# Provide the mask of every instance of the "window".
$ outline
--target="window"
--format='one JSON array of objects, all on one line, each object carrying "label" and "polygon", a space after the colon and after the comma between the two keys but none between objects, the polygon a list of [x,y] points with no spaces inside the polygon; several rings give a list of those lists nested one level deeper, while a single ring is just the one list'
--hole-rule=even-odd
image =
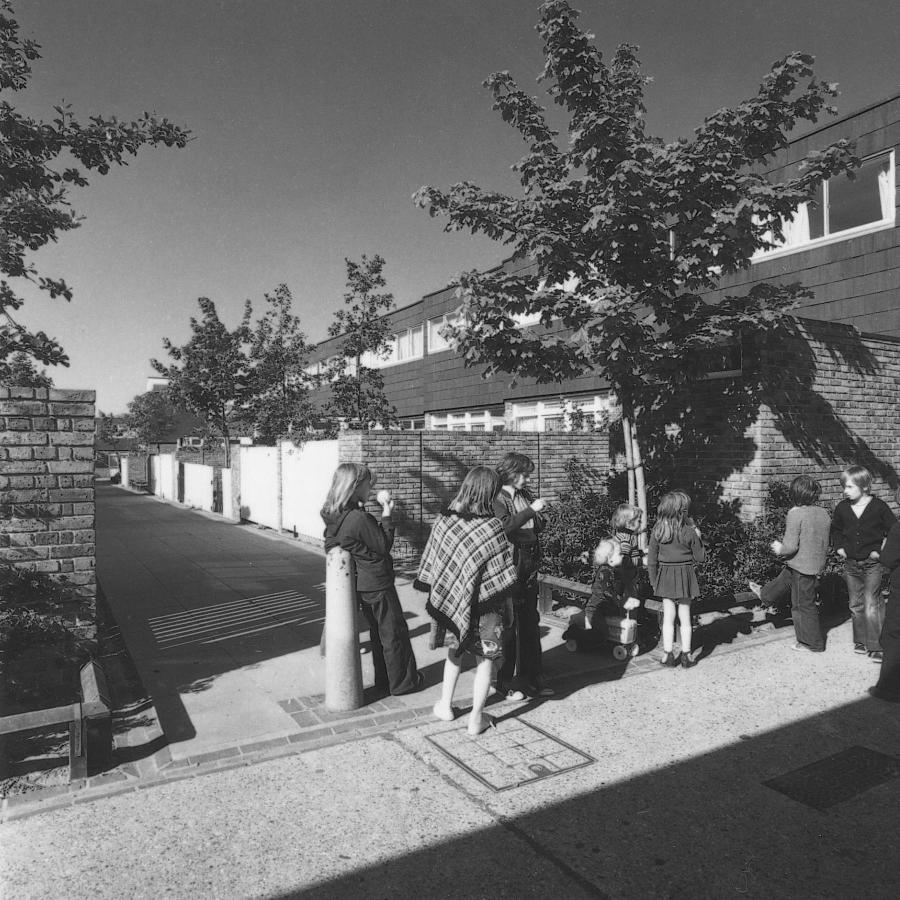
[{"label": "window", "polygon": [[801,205],[792,219],[783,225],[784,240],[779,246],[767,251],[758,251],[753,260],[767,259],[776,254],[788,253],[814,245],[845,239],[893,224],[895,220],[895,177],[894,150],[864,159],[852,181],[845,175],[827,180],[818,186],[813,203]]},{"label": "window", "polygon": [[505,421],[502,416],[492,414],[491,410],[482,410],[474,412],[464,412],[441,414],[431,414],[426,417],[426,427],[433,430],[446,430],[471,432],[476,431],[481,432],[491,430],[502,430]]},{"label": "window", "polygon": [[427,324],[427,347],[429,353],[435,353],[451,349],[451,343],[440,334],[440,330],[444,325],[459,323],[460,317],[455,313],[451,313],[429,320]]},{"label": "window", "polygon": [[588,428],[601,424],[609,412],[611,402],[608,396],[591,396],[571,397],[564,400],[537,401],[510,404],[508,411],[512,430],[522,432],[561,432],[573,430],[573,414],[576,406],[579,412],[578,421],[583,421],[583,427]]},{"label": "window", "polygon": [[391,335],[385,342],[385,349],[379,353],[368,351],[362,355],[362,365],[367,368],[378,369],[387,367],[423,357],[423,325]]}]

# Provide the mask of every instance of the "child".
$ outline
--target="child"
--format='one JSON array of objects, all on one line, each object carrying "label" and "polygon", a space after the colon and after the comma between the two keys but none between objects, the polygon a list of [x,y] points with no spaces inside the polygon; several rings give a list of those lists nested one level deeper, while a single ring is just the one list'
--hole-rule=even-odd
[{"label": "child", "polygon": [[355,564],[357,597],[369,626],[377,691],[395,695],[408,694],[421,690],[424,685],[424,675],[418,671],[407,625],[394,583],[393,563],[390,552],[394,537],[394,528],[391,518],[393,503],[388,493],[382,505],[381,526],[364,508],[370,494],[374,476],[366,466],[353,463],[341,463],[335,473],[321,515],[326,524],[325,535],[325,552],[339,546],[350,552]]},{"label": "child", "polygon": [[584,629],[605,628],[604,617],[608,615],[620,615],[622,610],[634,610],[641,604],[635,596],[628,596],[626,600],[618,587],[615,569],[624,565],[624,557],[620,543],[614,538],[604,538],[598,544],[594,552],[594,563],[596,567],[591,594],[584,611]]},{"label": "child", "polygon": [[845,498],[835,507],[831,527],[831,541],[844,563],[844,577],[848,590],[855,652],[868,655],[873,661],[881,662],[882,650],[879,639],[885,616],[885,605],[881,590],[883,568],[879,560],[881,550],[888,532],[896,520],[888,505],[871,494],[872,475],[866,468],[852,464],[841,473],[841,482]]},{"label": "child", "polygon": [[643,512],[639,507],[623,502],[617,508],[610,519],[610,527],[613,538],[619,542],[623,558],[622,565],[618,573],[621,593],[625,596],[638,596],[638,583],[643,567],[643,555],[639,541],[639,535],[643,518]]},{"label": "child", "polygon": [[502,657],[505,632],[512,627],[512,591],[516,584],[517,573],[511,546],[493,509],[494,501],[502,486],[500,477],[488,467],[476,467],[470,470],[447,512],[439,517],[432,530],[423,553],[415,587],[429,592],[426,610],[438,626],[450,632],[451,644],[445,665],[441,698],[433,706],[434,716],[445,721],[452,721],[456,714],[451,702],[460,673],[462,653],[468,652],[475,656],[477,663],[473,692],[473,704],[468,723],[468,733],[474,737],[493,725],[493,720],[483,713],[491,682],[493,661]]},{"label": "child", "polygon": [[825,565],[828,548],[830,517],[824,509],[815,505],[820,492],[820,484],[805,474],[793,479],[789,490],[792,508],[787,512],[784,539],[772,541],[771,550],[785,559],[785,567],[778,576],[763,586],[750,582],[751,590],[765,603],[771,603],[784,594],[790,592],[796,642],[791,649],[818,652],[824,651],[824,639],[820,628],[818,608],[816,604],[816,585],[818,577]]},{"label": "child", "polygon": [[[900,522],[896,522],[891,528],[882,549],[880,561],[883,566],[890,571],[890,593],[886,608],[884,625],[880,637],[883,653],[879,678],[876,684],[869,688],[868,693],[875,698],[889,702],[900,702]],[[900,503],[900,488],[895,495],[896,502]]]},{"label": "child", "polygon": [[680,625],[681,643],[681,666],[687,669],[697,663],[690,657],[692,632],[690,603],[701,594],[694,566],[706,558],[699,530],[688,516],[690,497],[680,490],[664,494],[659,504],[656,522],[650,537],[648,555],[648,568],[651,587],[656,595],[662,598],[663,606],[662,638],[664,654],[660,661],[663,666],[676,667],[679,661],[673,652],[676,609]]}]

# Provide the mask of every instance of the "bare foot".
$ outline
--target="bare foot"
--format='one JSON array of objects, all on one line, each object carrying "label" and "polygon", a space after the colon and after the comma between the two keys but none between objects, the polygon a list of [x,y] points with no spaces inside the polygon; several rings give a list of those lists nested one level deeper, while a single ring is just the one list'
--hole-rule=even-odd
[{"label": "bare foot", "polygon": [[457,711],[454,707],[442,705],[440,700],[433,705],[433,715],[440,720],[449,722],[454,720],[456,717]]},{"label": "bare foot", "polygon": [[487,729],[496,727],[494,718],[483,713],[479,718],[474,719],[470,716],[468,727],[468,734],[472,736],[476,736],[484,733]]}]

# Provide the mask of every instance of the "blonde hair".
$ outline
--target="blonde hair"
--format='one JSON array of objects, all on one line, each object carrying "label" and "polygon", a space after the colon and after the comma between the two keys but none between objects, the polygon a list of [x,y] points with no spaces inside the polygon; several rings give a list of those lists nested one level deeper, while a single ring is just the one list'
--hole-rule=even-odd
[{"label": "blonde hair", "polygon": [[359,487],[366,481],[374,485],[374,476],[367,466],[355,463],[341,463],[334,474],[331,485],[321,512],[322,516],[331,516],[342,512],[351,506],[354,501],[359,499],[357,495]]},{"label": "blonde hair", "polygon": [[604,538],[599,541],[594,551],[593,560],[595,565],[598,566],[608,562],[610,558],[617,549],[621,550],[621,546],[617,540],[613,538]]},{"label": "blonde hair", "polygon": [[622,503],[617,507],[612,516],[610,522],[610,529],[615,532],[622,531],[632,531],[640,525],[642,510],[638,507],[628,503]]},{"label": "blonde hair", "polygon": [[476,466],[469,470],[456,495],[449,505],[450,510],[462,517],[471,516],[494,516],[493,502],[502,488],[503,483],[498,473],[494,470],[485,466]]},{"label": "blonde hair", "polygon": [[865,467],[858,465],[850,465],[842,471],[840,478],[841,485],[845,487],[848,481],[851,482],[864,493],[869,493],[871,489],[873,479],[870,471]]},{"label": "blonde hair", "polygon": [[691,500],[687,494],[681,491],[673,491],[666,494],[661,498],[658,508],[657,519],[652,532],[652,536],[661,543],[667,543],[679,536],[686,523]]}]

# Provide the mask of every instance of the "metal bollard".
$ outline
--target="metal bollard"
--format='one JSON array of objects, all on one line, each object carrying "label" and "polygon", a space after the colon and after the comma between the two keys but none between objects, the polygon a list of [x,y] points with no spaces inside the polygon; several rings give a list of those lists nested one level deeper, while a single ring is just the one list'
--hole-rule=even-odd
[{"label": "metal bollard", "polygon": [[326,554],[326,618],[324,636],[326,646],[325,663],[325,704],[328,709],[338,711],[358,709],[363,705],[363,693],[356,611],[355,570],[350,553],[337,546]]}]

